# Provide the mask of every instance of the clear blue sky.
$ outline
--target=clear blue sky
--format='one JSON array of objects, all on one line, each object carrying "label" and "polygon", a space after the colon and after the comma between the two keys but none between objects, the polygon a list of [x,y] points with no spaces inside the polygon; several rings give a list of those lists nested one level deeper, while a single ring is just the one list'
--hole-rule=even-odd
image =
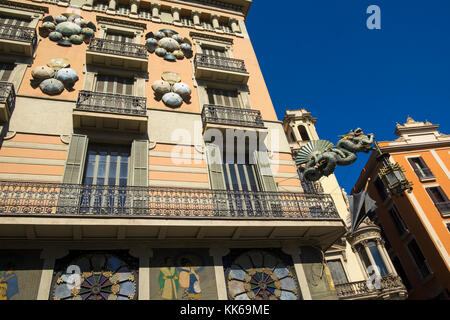
[{"label": "clear blue sky", "polygon": [[[377,141],[396,140],[394,133],[396,123],[404,123],[408,114],[418,121],[428,120],[441,125],[440,132],[450,135],[450,0],[347,0],[343,1],[329,0],[314,0],[280,1],[254,0],[247,21],[247,27],[279,119],[282,120],[286,109],[307,108],[318,121],[316,125],[320,138],[336,143],[339,135],[360,126],[366,133],[374,133]],[[350,166],[340,167],[335,172],[341,186],[350,192],[368,158],[366,154],[359,154],[357,162]],[[367,15],[366,10],[369,5],[378,5],[381,10],[381,30],[369,30],[366,26]]]}]

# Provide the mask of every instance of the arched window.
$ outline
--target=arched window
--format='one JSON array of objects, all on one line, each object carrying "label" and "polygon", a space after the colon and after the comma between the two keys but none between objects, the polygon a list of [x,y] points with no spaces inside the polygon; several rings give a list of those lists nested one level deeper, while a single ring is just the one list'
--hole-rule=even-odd
[{"label": "arched window", "polygon": [[300,125],[298,126],[298,130],[300,134],[302,141],[309,141],[310,139],[305,127],[306,126]]}]

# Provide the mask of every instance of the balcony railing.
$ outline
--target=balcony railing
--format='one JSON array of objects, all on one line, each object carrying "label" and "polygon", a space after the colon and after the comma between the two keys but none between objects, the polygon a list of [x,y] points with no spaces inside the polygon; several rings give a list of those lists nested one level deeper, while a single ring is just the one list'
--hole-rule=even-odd
[{"label": "balcony railing", "polygon": [[96,38],[92,38],[89,44],[88,50],[91,51],[116,55],[126,56],[147,59],[147,50],[144,45],[132,43],[116,41],[106,39]]},{"label": "balcony railing", "polygon": [[450,215],[450,201],[446,201],[446,202],[435,203],[436,206],[441,214],[441,215],[445,216]]},{"label": "balcony railing", "polygon": [[414,169],[415,172],[421,182],[425,181],[434,180],[435,178],[434,174],[432,172],[429,168],[423,168],[419,169]]},{"label": "balcony railing", "polygon": [[203,126],[205,127],[207,123],[211,123],[220,124],[242,126],[251,127],[264,128],[264,123],[259,110],[254,110],[234,107],[230,107],[213,105],[204,105],[202,112],[202,116]]},{"label": "balcony railing", "polygon": [[14,107],[16,95],[15,94],[14,86],[12,83],[6,82],[1,82],[0,80],[0,103],[2,103],[6,105],[10,113],[11,113]]},{"label": "balcony railing", "polygon": [[367,284],[367,281],[361,281],[341,284],[335,285],[336,291],[339,299],[355,299],[376,298],[383,293],[396,291],[400,292],[401,291],[406,294],[406,290],[400,277],[396,275],[392,274],[384,275],[381,279],[379,288],[376,288],[376,283],[372,289],[370,289]]},{"label": "balcony railing", "polygon": [[235,59],[231,58],[209,55],[201,54],[197,54],[195,58],[195,68],[199,67],[203,67],[223,70],[228,71],[243,73],[247,74],[248,73],[245,66],[244,60]]},{"label": "balcony railing", "polygon": [[80,110],[96,112],[114,113],[119,114],[129,115],[146,116],[146,97],[140,97],[115,94],[105,93],[86,91],[82,90],[79,93],[76,106],[76,110]]},{"label": "balcony railing", "polygon": [[263,219],[290,220],[340,220],[339,216],[331,196],[325,195],[277,192],[254,192],[158,187],[132,187],[56,184],[16,182],[0,182],[0,215],[76,215],[117,217],[130,216],[161,218],[203,218],[226,219],[242,219],[259,220]]},{"label": "balcony railing", "polygon": [[0,27],[0,39],[3,39],[30,43],[34,47],[37,40],[37,36],[35,28],[26,27],[22,26],[17,26],[6,24],[2,24]]}]

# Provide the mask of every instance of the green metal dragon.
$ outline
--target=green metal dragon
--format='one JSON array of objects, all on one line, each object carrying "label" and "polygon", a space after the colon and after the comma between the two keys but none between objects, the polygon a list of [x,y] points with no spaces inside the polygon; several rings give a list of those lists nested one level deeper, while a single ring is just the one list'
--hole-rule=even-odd
[{"label": "green metal dragon", "polygon": [[328,176],[333,173],[337,165],[345,166],[354,163],[357,158],[356,152],[363,152],[367,153],[374,149],[370,146],[374,143],[374,134],[365,135],[361,129],[357,128],[342,136],[335,147],[331,142],[324,140],[311,141],[300,149],[296,158],[296,163],[302,172],[305,179],[309,181],[316,181],[324,176]]}]

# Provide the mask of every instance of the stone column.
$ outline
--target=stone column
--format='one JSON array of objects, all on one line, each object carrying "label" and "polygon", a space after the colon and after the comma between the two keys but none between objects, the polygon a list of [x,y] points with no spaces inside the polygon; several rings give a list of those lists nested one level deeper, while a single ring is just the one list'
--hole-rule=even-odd
[{"label": "stone column", "polygon": [[37,300],[49,300],[49,298],[54,269],[56,260],[65,256],[69,253],[68,250],[60,248],[45,248],[41,253],[40,258],[44,260],[42,273],[41,276],[40,283],[38,291]]},{"label": "stone column", "polygon": [[215,274],[217,290],[218,300],[228,300],[226,285],[226,281],[224,273],[223,264],[222,258],[229,253],[229,248],[215,248],[210,248],[209,253],[213,258]]},{"label": "stone column", "polygon": [[138,10],[140,2],[140,0],[131,0],[130,3],[130,17],[133,18],[138,18]]},{"label": "stone column", "polygon": [[153,250],[148,248],[142,247],[137,247],[139,248],[134,248],[129,251],[130,255],[139,259],[139,271],[138,294],[138,300],[150,300],[150,260],[153,256]]},{"label": "stone column", "polygon": [[152,3],[151,7],[152,9],[152,18],[151,18],[153,22],[161,22],[160,13],[160,9],[161,5],[156,3]]},{"label": "stone column", "polygon": [[237,19],[232,18],[232,20],[231,18],[229,22],[233,33],[240,33],[240,31],[238,21]]},{"label": "stone column", "polygon": [[197,29],[203,29],[201,25],[200,18],[201,12],[197,11],[192,11],[192,14],[194,26]]},{"label": "stone column", "polygon": [[93,6],[94,0],[87,0],[85,4],[82,7],[83,10],[91,11],[93,8]]},{"label": "stone column", "polygon": [[182,26],[182,24],[180,16],[180,10],[182,10],[178,7],[172,7],[171,9],[173,17],[173,21],[174,25],[178,26]]},{"label": "stone column", "polygon": [[211,15],[211,17],[212,25],[216,32],[221,33],[223,33],[223,30],[221,30],[219,22],[219,16],[215,14]]},{"label": "stone column", "polygon": [[307,279],[305,274],[300,256],[301,251],[299,247],[295,246],[287,246],[282,248],[282,251],[291,256],[297,276],[299,283],[300,288],[302,297],[305,300],[312,300],[312,298],[309,287]]},{"label": "stone column", "polygon": [[117,1],[115,0],[109,0],[109,3],[108,8],[106,12],[108,14],[113,14],[113,16],[116,12]]}]

